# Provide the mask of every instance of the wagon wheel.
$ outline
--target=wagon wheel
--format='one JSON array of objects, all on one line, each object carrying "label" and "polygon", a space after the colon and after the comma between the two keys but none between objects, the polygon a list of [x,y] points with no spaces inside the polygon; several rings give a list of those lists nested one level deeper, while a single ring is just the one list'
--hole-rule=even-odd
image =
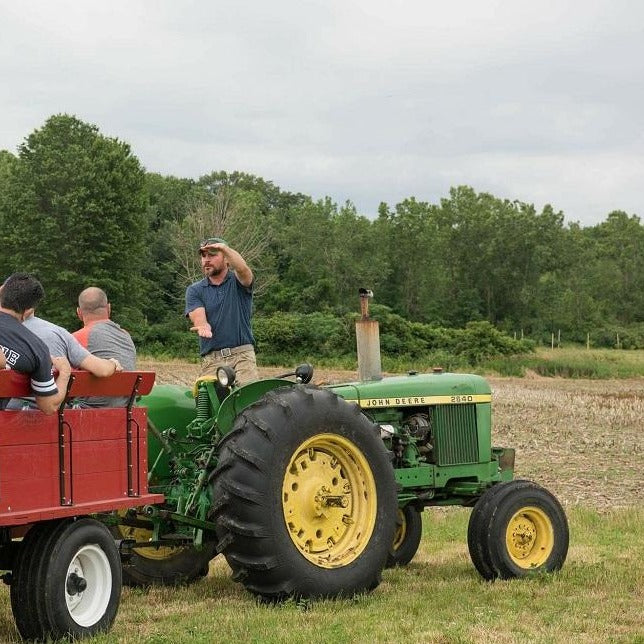
[{"label": "wagon wheel", "polygon": [[21,553],[11,596],[12,604],[19,632],[26,639],[82,638],[109,630],[116,616],[121,593],[121,568],[119,556],[114,540],[106,527],[95,519],[83,518],[40,525]]}]

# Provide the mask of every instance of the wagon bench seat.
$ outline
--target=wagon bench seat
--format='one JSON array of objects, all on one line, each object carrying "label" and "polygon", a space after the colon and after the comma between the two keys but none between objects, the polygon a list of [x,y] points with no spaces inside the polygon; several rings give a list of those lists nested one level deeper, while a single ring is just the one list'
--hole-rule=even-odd
[{"label": "wagon bench seat", "polygon": [[[162,502],[163,495],[147,493],[147,409],[131,405],[126,407],[75,409],[61,407],[56,415],[47,416],[37,410],[0,412],[0,526],[16,526],[43,520],[103,512]],[[128,396],[133,403],[136,396],[149,393],[154,383],[154,372],[121,372],[107,378],[98,378],[85,371],[72,371],[66,401],[78,396]],[[0,398],[31,396],[28,377],[10,370],[2,370],[0,374]]]}]

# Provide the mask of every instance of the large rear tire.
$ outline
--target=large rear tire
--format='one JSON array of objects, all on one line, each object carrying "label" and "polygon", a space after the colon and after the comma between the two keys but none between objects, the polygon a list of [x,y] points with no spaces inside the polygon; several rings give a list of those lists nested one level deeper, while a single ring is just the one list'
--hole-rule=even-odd
[{"label": "large rear tire", "polygon": [[289,597],[308,598],[343,596],[371,590],[378,585],[394,536],[396,509],[396,490],[391,460],[376,428],[358,409],[327,390],[298,385],[273,390],[239,415],[232,431],[222,440],[219,463],[211,478],[213,489],[213,516],[218,527],[219,547],[233,570],[233,578],[243,583],[249,591],[271,600]]},{"label": "large rear tire", "polygon": [[530,481],[517,480],[495,486],[483,495],[472,514],[468,531],[468,544],[473,562],[480,573],[487,580],[523,577],[536,572],[552,572],[560,569],[565,561],[569,543],[569,531],[565,513],[557,500],[549,491]]}]

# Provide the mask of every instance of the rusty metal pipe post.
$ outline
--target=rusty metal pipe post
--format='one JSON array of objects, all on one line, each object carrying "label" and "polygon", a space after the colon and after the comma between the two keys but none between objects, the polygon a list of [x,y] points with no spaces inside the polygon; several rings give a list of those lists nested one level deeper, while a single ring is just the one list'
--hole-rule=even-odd
[{"label": "rusty metal pipe post", "polygon": [[360,381],[372,381],[382,379],[381,361],[379,335],[379,325],[377,321],[369,319],[368,306],[368,302],[373,296],[373,292],[367,289],[359,288],[361,311],[361,319],[356,321],[356,332],[358,367],[358,377]]}]

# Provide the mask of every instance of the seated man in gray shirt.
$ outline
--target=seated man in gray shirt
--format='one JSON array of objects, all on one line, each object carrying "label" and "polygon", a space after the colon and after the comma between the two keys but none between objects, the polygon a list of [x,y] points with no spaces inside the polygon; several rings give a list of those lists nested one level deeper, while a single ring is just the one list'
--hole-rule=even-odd
[{"label": "seated man in gray shirt", "polygon": [[[103,290],[97,287],[88,287],[80,293],[78,300],[77,316],[83,323],[84,327],[72,334],[84,348],[90,351],[93,355],[111,359],[117,359],[126,371],[132,371],[136,369],[136,350],[130,334],[110,319],[111,307],[106,294]],[[92,406],[124,406],[128,403],[128,398],[90,398],[85,402]]]},{"label": "seated man in gray shirt", "polygon": [[[72,368],[85,370],[99,377],[107,377],[118,371],[122,371],[122,366],[116,358],[104,359],[93,355],[78,342],[66,329],[34,315],[32,315],[24,320],[23,325],[43,341],[52,356],[61,356],[66,357]],[[7,404],[7,409],[36,408],[34,399],[13,399]]]}]

